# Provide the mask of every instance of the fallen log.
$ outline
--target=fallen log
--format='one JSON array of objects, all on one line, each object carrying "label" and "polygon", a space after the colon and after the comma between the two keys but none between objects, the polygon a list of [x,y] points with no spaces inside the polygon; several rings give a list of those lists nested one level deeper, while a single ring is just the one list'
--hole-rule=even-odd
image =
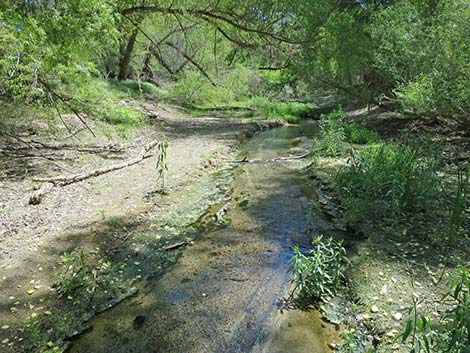
[{"label": "fallen log", "polygon": [[191,240],[185,240],[168,246],[164,248],[163,249],[163,250],[168,251],[170,251],[178,249],[182,247],[189,246],[187,245],[192,245],[193,241]]},{"label": "fallen log", "polygon": [[87,179],[125,168],[136,164],[152,156],[149,152],[160,143],[156,140],[147,144],[142,148],[137,157],[133,158],[122,163],[114,164],[110,166],[104,167],[89,171],[72,175],[64,176],[59,176],[51,178],[34,178],[33,181],[38,182],[52,183],[55,186],[64,186],[69,185],[73,183],[79,182]]},{"label": "fallen log", "polygon": [[282,157],[278,157],[271,159],[260,159],[248,160],[246,157],[240,160],[235,160],[229,162],[231,163],[237,164],[254,163],[272,163],[286,161],[297,160],[305,158],[309,156],[310,152],[304,154],[296,156]]}]

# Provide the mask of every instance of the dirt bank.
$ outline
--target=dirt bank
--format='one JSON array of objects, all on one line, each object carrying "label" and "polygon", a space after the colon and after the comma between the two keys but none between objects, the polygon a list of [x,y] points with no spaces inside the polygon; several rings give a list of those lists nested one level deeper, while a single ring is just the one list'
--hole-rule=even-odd
[{"label": "dirt bank", "polygon": [[[275,126],[277,123],[257,123],[250,119],[240,119],[208,116],[195,118],[184,114],[175,107],[165,106],[149,102],[141,102],[135,106],[146,114],[148,121],[125,142],[126,148],[118,153],[110,152],[103,153],[85,152],[66,148],[56,151],[44,150],[52,156],[46,160],[34,157],[35,149],[31,151],[32,158],[25,157],[11,158],[4,156],[1,160],[4,172],[0,181],[0,327],[0,340],[2,347],[13,350],[22,337],[25,318],[46,313],[49,299],[57,295],[51,285],[56,281],[57,264],[62,254],[77,249],[90,253],[108,254],[124,247],[130,247],[135,235],[166,224],[180,216],[177,211],[195,203],[209,190],[195,190],[195,185],[217,169],[229,158],[237,146],[244,138],[265,127]],[[64,187],[54,188],[38,206],[28,205],[28,198],[32,191],[31,177],[55,175],[90,169],[129,159],[137,153],[144,144],[155,138],[169,141],[167,158],[166,195],[157,192],[161,185],[157,182],[156,159],[150,158],[134,166]],[[18,140],[13,141],[2,139],[2,151],[25,149],[25,145]],[[27,140],[38,139],[49,144],[55,142],[43,137],[49,131],[45,128],[43,134],[28,136]],[[107,146],[116,144],[112,137],[98,137],[99,143]],[[84,130],[79,135],[83,142],[90,138]]]}]

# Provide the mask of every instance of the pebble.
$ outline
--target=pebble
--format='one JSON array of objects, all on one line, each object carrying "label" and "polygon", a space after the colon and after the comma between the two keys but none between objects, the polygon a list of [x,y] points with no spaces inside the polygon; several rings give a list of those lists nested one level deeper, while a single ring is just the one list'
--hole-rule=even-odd
[{"label": "pebble", "polygon": [[393,313],[393,318],[398,321],[401,320],[402,316],[403,317],[402,313],[398,312],[394,314]]}]

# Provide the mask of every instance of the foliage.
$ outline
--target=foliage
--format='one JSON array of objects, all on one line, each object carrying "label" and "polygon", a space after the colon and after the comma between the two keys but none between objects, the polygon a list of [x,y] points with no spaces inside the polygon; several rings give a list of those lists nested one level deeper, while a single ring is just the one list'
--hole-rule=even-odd
[{"label": "foliage", "polygon": [[47,101],[47,95],[43,83],[57,87],[62,85],[79,84],[82,79],[94,71],[94,60],[98,60],[103,44],[112,44],[116,32],[114,25],[115,21],[112,9],[108,1],[85,0],[75,0],[57,3],[50,7],[48,2],[38,1],[21,2],[6,0],[0,6],[0,43],[2,43],[0,53],[0,96],[10,100],[25,100],[32,103]]},{"label": "foliage", "polygon": [[394,224],[401,221],[408,221],[413,218],[424,219],[434,214],[439,204],[440,196],[440,180],[435,171],[435,162],[432,158],[423,156],[419,147],[406,141],[398,144],[382,144],[368,145],[359,152],[353,152],[349,166],[340,171],[336,179],[337,189],[342,196],[346,210],[345,218],[348,224],[354,228],[362,230],[366,226],[376,224]]},{"label": "foliage", "polygon": [[106,90],[112,92],[114,96],[126,98],[129,97],[146,97],[158,99],[159,98],[164,98],[168,96],[168,92],[160,88],[155,85],[148,82],[144,82],[139,80],[119,80],[111,79],[104,82],[107,84]]},{"label": "foliage", "polygon": [[446,297],[451,297],[455,305],[449,309],[445,316],[444,320],[448,325],[448,332],[449,340],[447,341],[448,351],[459,353],[467,353],[470,346],[470,301],[469,297],[470,287],[470,272],[466,269],[462,269],[459,276],[453,279],[450,284],[450,289]]},{"label": "foliage", "polygon": [[261,97],[255,97],[244,103],[252,108],[256,109],[260,115],[267,119],[278,119],[283,120],[290,123],[295,123],[299,122],[302,117],[306,116],[313,107],[312,104],[296,102],[282,102],[272,101],[267,98]]},{"label": "foliage", "polygon": [[387,7],[383,7],[373,14],[371,23],[368,28],[374,46],[373,61],[376,69],[388,75],[396,84],[396,94],[405,109],[417,112],[427,112],[436,111],[446,114],[452,113],[461,115],[468,113],[470,108],[469,104],[470,86],[469,82],[470,62],[468,47],[468,41],[470,10],[465,0],[454,0],[442,2],[431,2],[407,0],[400,0]]},{"label": "foliage", "polygon": [[344,126],[345,140],[348,142],[356,144],[361,144],[378,143],[379,138],[377,133],[357,124],[347,124]]},{"label": "foliage", "polygon": [[454,200],[450,210],[449,227],[448,234],[450,242],[455,242],[462,228],[465,217],[465,212],[469,201],[470,189],[470,164],[468,164],[466,168],[461,166],[458,171],[456,191]]},{"label": "foliage", "polygon": [[115,125],[119,125],[123,127],[132,127],[137,126],[142,123],[143,116],[141,112],[132,109],[127,107],[114,104],[112,104],[105,106],[101,107],[98,111],[98,118],[111,124]]},{"label": "foliage", "polygon": [[350,124],[345,122],[346,115],[340,107],[338,110],[320,116],[320,130],[321,140],[315,140],[313,148],[316,152],[321,151],[324,155],[332,157],[339,155],[340,153],[344,151],[344,143],[346,142],[358,144],[364,144],[373,143],[378,141],[378,135],[374,132],[366,128],[354,123]]},{"label": "foliage", "polygon": [[412,318],[407,321],[403,332],[400,336],[403,343],[408,343],[411,348],[411,353],[418,353],[422,351],[429,353],[433,352],[440,353],[448,352],[459,353],[467,353],[470,346],[470,301],[469,297],[470,285],[470,277],[468,269],[462,268],[458,276],[451,280],[448,293],[444,296],[442,301],[448,308],[441,316],[439,320],[439,325],[433,325],[430,318],[418,311],[418,302],[413,296],[413,305],[408,309],[408,313],[412,314]]},{"label": "foliage", "polygon": [[64,253],[61,259],[61,268],[57,274],[57,281],[56,285],[58,292],[62,295],[73,295],[80,289],[90,290],[93,285],[93,280],[92,271],[87,262],[88,256],[82,251],[75,253]]},{"label": "foliage", "polygon": [[432,328],[432,321],[424,315],[418,313],[417,305],[419,304],[413,296],[413,306],[408,309],[408,313],[413,315],[412,319],[407,320],[403,333],[399,336],[404,344],[409,340],[411,348],[410,353],[419,353],[424,349],[425,353],[430,353],[434,342],[435,331]]},{"label": "foliage", "polygon": [[158,145],[157,152],[157,157],[156,168],[158,176],[157,179],[161,181],[161,188],[160,188],[162,192],[165,192],[165,174],[168,170],[168,167],[166,161],[167,155],[168,143],[167,141],[163,141]]},{"label": "foliage", "polygon": [[299,297],[303,299],[314,300],[324,299],[335,294],[344,276],[344,266],[346,262],[346,251],[342,244],[342,241],[334,241],[331,237],[324,241],[322,236],[318,236],[312,240],[312,248],[305,253],[301,252],[298,246],[294,247],[294,255],[292,259],[293,263],[292,269],[294,274],[293,282],[296,284],[293,293],[298,293]]},{"label": "foliage", "polygon": [[342,144],[346,138],[345,131],[345,124],[344,120],[346,115],[341,108],[336,111],[332,112],[328,114],[322,114],[320,118],[320,132],[322,139],[323,148],[327,156],[337,156],[341,152],[342,148]]},{"label": "foliage", "polygon": [[170,98],[176,99],[180,103],[191,105],[201,105],[212,101],[213,100],[218,100],[219,94],[216,92],[214,87],[205,78],[195,71],[189,71],[182,76],[175,84],[171,86],[170,94]]}]

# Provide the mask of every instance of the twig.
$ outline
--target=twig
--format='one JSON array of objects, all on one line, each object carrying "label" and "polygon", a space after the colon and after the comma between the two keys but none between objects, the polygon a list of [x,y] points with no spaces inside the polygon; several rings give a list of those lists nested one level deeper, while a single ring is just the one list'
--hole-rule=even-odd
[{"label": "twig", "polygon": [[245,158],[240,160],[235,160],[229,162],[231,163],[237,164],[254,163],[271,163],[285,161],[297,160],[305,158],[309,156],[311,152],[309,152],[302,155],[287,157],[279,157],[271,159],[259,159],[249,160]]},{"label": "twig", "polygon": [[163,249],[163,250],[168,251],[170,251],[178,249],[182,247],[189,246],[187,245],[192,245],[193,242],[192,239],[190,240],[185,240],[168,246],[164,248]]}]

